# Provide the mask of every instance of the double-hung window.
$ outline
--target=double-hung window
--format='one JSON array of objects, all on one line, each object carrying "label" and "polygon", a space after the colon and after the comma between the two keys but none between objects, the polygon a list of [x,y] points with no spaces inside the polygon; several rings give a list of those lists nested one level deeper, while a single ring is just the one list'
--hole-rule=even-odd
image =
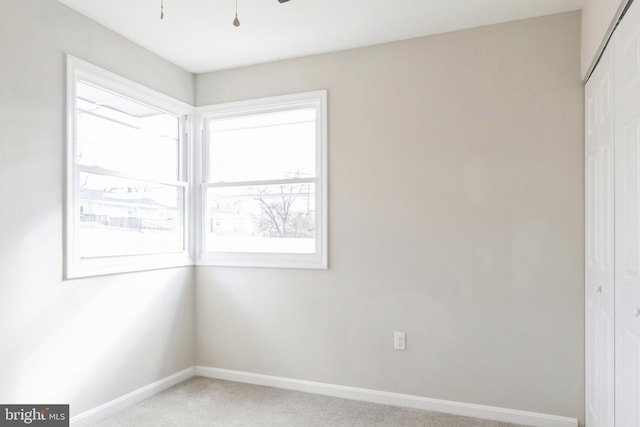
[{"label": "double-hung window", "polygon": [[[191,150],[189,132],[193,107],[69,55],[67,63],[67,131],[65,233],[65,277],[71,278],[190,265],[194,265],[190,235],[195,236],[196,264],[204,265],[327,269],[327,121],[326,90],[201,107],[195,110],[202,131]],[[192,188],[197,190],[197,197],[191,197]],[[195,206],[194,225],[190,220]]]},{"label": "double-hung window", "polygon": [[75,58],[68,57],[68,110],[66,238],[66,274],[68,278],[193,264],[189,249],[189,197],[187,125],[191,107],[181,102]]},{"label": "double-hung window", "polygon": [[327,138],[326,91],[313,92],[203,107],[198,110],[202,131],[200,172],[201,192],[200,196],[198,264],[269,267],[327,268]]}]

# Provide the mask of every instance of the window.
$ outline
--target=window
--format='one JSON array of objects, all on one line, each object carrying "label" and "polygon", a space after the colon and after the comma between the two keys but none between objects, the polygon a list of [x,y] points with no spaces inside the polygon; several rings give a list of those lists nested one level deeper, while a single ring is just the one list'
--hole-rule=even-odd
[{"label": "window", "polygon": [[327,268],[327,158],[326,91],[306,93],[199,108],[203,138],[200,155],[201,201],[199,213],[199,264],[274,267]]},{"label": "window", "polygon": [[75,58],[68,57],[68,124],[66,234],[66,274],[68,278],[193,264],[189,252],[189,192],[187,144],[187,121],[192,107]]},{"label": "window", "polygon": [[[188,265],[192,265],[190,235],[196,236],[199,265],[215,265],[308,268],[327,268],[327,139],[326,90],[204,107],[197,109],[202,135],[195,148],[198,162],[194,162],[188,143],[190,115],[193,107],[73,57],[68,56],[67,165],[65,263],[65,276],[69,278]],[[191,163],[200,186],[197,201],[191,198]],[[195,205],[196,228],[191,226],[190,207]]]}]

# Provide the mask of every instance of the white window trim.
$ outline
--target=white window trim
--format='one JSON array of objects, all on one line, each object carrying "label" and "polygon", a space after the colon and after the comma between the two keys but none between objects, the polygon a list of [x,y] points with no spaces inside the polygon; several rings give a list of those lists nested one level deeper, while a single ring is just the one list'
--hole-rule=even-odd
[{"label": "white window trim", "polygon": [[[195,210],[196,214],[197,233],[195,237],[196,265],[287,268],[328,269],[328,166],[327,94],[326,90],[309,92],[205,106],[196,108],[195,121],[200,127],[196,137],[195,157],[201,161],[195,162],[195,173],[198,187]],[[310,106],[317,110],[316,143],[316,168],[317,172],[316,187],[316,214],[317,218],[316,229],[316,251],[312,254],[252,253],[224,253],[206,252],[204,248],[205,194],[207,188],[206,179],[208,175],[206,162],[208,158],[206,152],[208,133],[207,120],[266,112],[284,111],[294,108],[302,108]]]},{"label": "white window trim", "polygon": [[[193,188],[193,163],[189,136],[193,134],[191,130],[192,124],[193,107],[154,90],[72,56],[67,55],[67,115],[65,219],[65,278],[70,279],[91,276],[174,267],[193,265],[192,249],[193,235],[192,200]],[[180,117],[184,117],[180,166],[181,170],[181,180],[186,182],[184,196],[184,251],[175,253],[120,256],[83,259],[76,253],[75,242],[76,237],[78,176],[82,168],[76,166],[76,82],[79,78],[94,83],[145,104]]]}]

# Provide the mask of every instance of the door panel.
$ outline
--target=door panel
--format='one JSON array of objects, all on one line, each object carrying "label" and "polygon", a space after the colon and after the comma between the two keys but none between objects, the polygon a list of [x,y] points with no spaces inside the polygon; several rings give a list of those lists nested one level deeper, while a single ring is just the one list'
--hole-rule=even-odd
[{"label": "door panel", "polygon": [[615,216],[616,232],[615,241],[616,309],[615,313],[616,347],[615,409],[617,425],[624,427],[640,427],[639,401],[640,391],[640,284],[640,128],[640,6],[634,2],[617,29],[614,42],[615,50],[616,87],[615,98],[615,154],[616,160],[615,183],[616,210]]},{"label": "door panel", "polygon": [[585,131],[586,137],[585,154],[586,260],[585,318],[586,324],[586,418],[588,427],[614,427],[614,221],[614,169],[613,60],[613,50],[609,49],[604,55],[586,87]]}]

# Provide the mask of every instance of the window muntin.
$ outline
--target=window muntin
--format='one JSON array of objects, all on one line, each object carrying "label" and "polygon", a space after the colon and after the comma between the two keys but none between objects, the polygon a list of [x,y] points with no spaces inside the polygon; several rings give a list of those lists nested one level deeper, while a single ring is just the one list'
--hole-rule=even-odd
[{"label": "window muntin", "polygon": [[189,199],[186,123],[192,107],[75,58],[69,57],[67,192],[66,222],[67,226],[66,251],[66,274],[68,278],[159,268],[190,264],[188,207]]},{"label": "window muntin", "polygon": [[202,108],[204,133],[203,152],[201,224],[200,237],[200,264],[316,268],[326,268],[326,92],[323,91]]}]

